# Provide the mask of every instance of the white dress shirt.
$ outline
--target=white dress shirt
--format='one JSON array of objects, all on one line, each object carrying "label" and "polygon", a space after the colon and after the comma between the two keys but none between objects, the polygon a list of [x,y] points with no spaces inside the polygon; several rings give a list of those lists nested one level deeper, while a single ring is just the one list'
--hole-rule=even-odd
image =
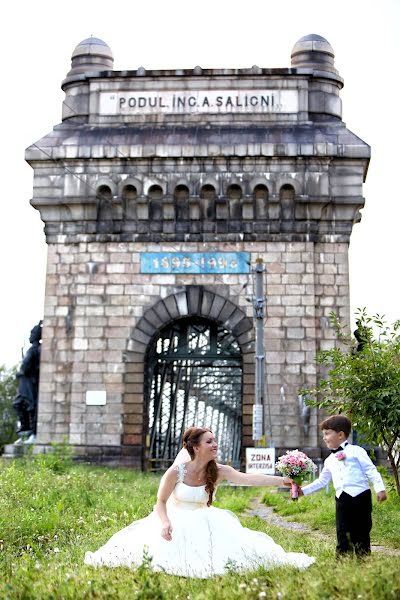
[{"label": "white dress shirt", "polygon": [[365,450],[359,446],[343,443],[344,448],[342,452],[347,456],[344,460],[339,460],[336,453],[332,453],[325,459],[323,468],[318,479],[307,485],[301,488],[305,496],[306,496],[323,488],[332,480],[336,492],[336,496],[339,497],[343,491],[354,497],[369,489],[368,479],[372,483],[376,493],[386,490],[381,476],[372,462]]}]

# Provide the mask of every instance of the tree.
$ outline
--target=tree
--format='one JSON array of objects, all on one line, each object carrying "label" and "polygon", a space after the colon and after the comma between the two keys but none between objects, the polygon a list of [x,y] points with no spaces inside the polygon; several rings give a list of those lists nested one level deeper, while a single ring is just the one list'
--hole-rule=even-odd
[{"label": "tree", "polygon": [[365,309],[357,309],[357,330],[355,339],[333,312],[330,317],[340,343],[337,347],[317,353],[317,362],[328,368],[327,377],[321,380],[316,390],[303,391],[307,394],[306,401],[308,405],[323,409],[329,414],[346,413],[351,418],[354,428],[371,444],[381,446],[386,452],[395,477],[397,492],[400,496],[399,468],[400,464],[400,320],[389,328],[381,315],[368,316]]},{"label": "tree", "polygon": [[12,402],[16,395],[18,383],[16,377],[16,367],[8,369],[3,365],[0,365],[0,454],[5,444],[13,442],[16,437],[16,426],[17,416],[13,407]]}]

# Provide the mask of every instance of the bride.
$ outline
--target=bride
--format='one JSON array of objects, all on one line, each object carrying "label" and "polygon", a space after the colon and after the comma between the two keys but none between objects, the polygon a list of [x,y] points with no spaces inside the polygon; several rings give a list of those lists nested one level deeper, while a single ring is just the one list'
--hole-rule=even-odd
[{"label": "bride", "polygon": [[[289,484],[292,480],[276,476],[242,473],[229,466],[217,463],[217,442],[210,429],[191,427],[183,435],[183,450],[178,454],[178,459],[165,473],[160,481],[156,505],[150,515],[132,524],[113,535],[107,543],[95,552],[85,552],[85,564],[96,566],[139,566],[145,556],[151,557],[151,565],[154,570],[180,576],[205,578],[226,573],[228,569],[242,570],[253,570],[260,566],[269,567],[288,565],[300,568],[308,567],[315,559],[303,553],[287,553],[266,534],[243,527],[237,517],[231,511],[215,508],[212,504],[218,484],[225,480],[236,484],[262,486]],[[181,463],[182,455],[187,461]]]}]

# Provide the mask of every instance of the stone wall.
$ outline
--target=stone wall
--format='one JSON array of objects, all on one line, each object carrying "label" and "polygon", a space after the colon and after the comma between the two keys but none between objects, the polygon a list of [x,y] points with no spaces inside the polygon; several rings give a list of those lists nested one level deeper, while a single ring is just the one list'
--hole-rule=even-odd
[{"label": "stone wall", "polygon": [[[39,442],[44,444],[65,439],[84,454],[109,455],[127,453],[126,461],[141,464],[146,433],[145,420],[145,351],[154,331],[173,319],[192,314],[215,318],[231,327],[233,311],[237,311],[237,323],[243,324],[237,335],[243,354],[243,446],[252,445],[252,408],[254,401],[254,334],[252,326],[253,307],[250,301],[252,275],[188,275],[181,274],[149,275],[140,273],[140,253],[147,251],[202,252],[209,246],[199,243],[153,244],[118,242],[81,242],[76,244],[49,244],[40,390]],[[342,317],[348,319],[348,285],[347,244],[300,242],[259,242],[234,245],[235,249],[250,251],[252,264],[261,257],[266,268],[267,306],[265,328],[267,399],[270,406],[273,440],[278,447],[319,447],[316,414],[312,415],[308,436],[299,424],[298,389],[316,384],[315,351],[331,343],[332,331],[328,326],[329,311],[334,310]],[[86,406],[85,397],[87,390],[106,390],[107,402],[105,406]],[[213,313],[200,305],[205,292],[222,300]],[[185,298],[184,308],[175,301],[171,305],[166,302],[183,294]],[[230,251],[232,244],[215,244],[215,251]],[[194,300],[188,300],[191,291],[196,290]],[[232,311],[227,311],[228,303],[232,305]]]}]

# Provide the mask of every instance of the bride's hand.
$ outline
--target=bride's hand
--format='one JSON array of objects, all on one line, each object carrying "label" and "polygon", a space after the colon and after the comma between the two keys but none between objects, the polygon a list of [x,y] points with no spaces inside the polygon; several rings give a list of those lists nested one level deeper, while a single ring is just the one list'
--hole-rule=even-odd
[{"label": "bride's hand", "polygon": [[165,521],[162,525],[161,531],[161,535],[165,540],[170,541],[172,540],[172,526],[170,522],[169,521]]}]

